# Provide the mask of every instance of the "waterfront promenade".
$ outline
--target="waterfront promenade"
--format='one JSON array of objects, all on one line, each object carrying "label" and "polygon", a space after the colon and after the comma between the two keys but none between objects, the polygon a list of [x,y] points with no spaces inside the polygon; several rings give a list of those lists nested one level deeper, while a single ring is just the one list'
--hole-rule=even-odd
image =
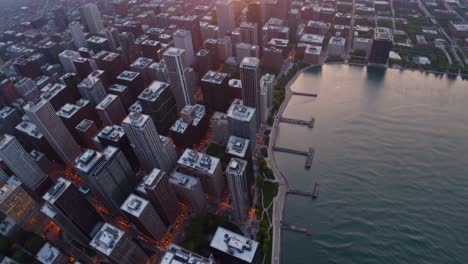
[{"label": "waterfront promenade", "polygon": [[[275,117],[271,132],[270,143],[268,149],[268,157],[267,161],[269,166],[272,170],[277,181],[278,181],[279,185],[277,196],[273,199],[273,218],[272,216],[273,228],[272,253],[272,258],[271,263],[276,264],[281,264],[281,236],[283,217],[283,211],[285,206],[287,194],[289,190],[289,185],[287,179],[280,170],[277,165],[275,159],[275,153],[274,148],[276,144],[279,129],[278,129],[283,113],[287,106],[291,98],[294,94],[291,89],[291,86],[303,72],[310,68],[310,67],[306,67],[305,69],[299,70],[287,84],[285,88],[285,98],[275,116]],[[310,66],[315,67],[317,66]]]}]

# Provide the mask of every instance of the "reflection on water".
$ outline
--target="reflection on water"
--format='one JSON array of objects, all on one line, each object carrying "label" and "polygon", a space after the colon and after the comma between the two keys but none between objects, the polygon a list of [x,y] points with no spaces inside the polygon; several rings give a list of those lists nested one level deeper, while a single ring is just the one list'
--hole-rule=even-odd
[{"label": "reflection on water", "polygon": [[316,120],[314,129],[286,124],[280,124],[279,145],[301,149],[311,146],[316,149],[312,170],[305,170],[303,157],[280,153],[275,154],[278,163],[293,188],[310,190],[316,181],[320,183],[320,196],[318,200],[297,196],[289,196],[284,214],[287,223],[314,226],[314,235],[310,236],[283,231],[282,260],[286,263],[468,263],[468,205],[468,115],[466,109],[468,102],[468,83],[459,79],[455,81],[433,75],[412,71],[371,69],[338,65],[331,65],[309,71],[298,78],[292,89],[299,91],[317,91],[317,99],[294,95],[283,115],[303,119],[313,116]]}]

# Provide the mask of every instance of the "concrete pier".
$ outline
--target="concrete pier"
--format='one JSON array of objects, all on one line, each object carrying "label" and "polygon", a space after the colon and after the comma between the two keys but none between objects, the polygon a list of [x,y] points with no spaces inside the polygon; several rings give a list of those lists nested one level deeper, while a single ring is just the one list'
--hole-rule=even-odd
[{"label": "concrete pier", "polygon": [[280,122],[285,123],[300,125],[308,126],[309,128],[313,128],[315,123],[315,118],[311,118],[311,120],[310,121],[294,119],[290,118],[286,118],[282,117],[280,118]]},{"label": "concrete pier", "polygon": [[283,222],[281,224],[281,228],[287,230],[303,233],[307,234],[308,235],[312,235],[312,226],[304,227],[295,225],[291,225]]},{"label": "concrete pier", "polygon": [[318,96],[317,93],[312,93],[296,92],[292,92],[292,95],[305,96],[316,97]]}]

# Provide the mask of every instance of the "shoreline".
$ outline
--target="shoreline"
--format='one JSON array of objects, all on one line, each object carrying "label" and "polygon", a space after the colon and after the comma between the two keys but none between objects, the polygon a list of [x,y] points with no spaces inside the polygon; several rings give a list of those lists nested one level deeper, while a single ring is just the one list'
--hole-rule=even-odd
[{"label": "shoreline", "polygon": [[272,256],[271,263],[277,264],[281,264],[281,233],[282,229],[281,226],[286,199],[286,195],[289,189],[289,184],[287,179],[277,166],[275,156],[275,152],[273,148],[277,141],[279,121],[290,100],[293,95],[291,88],[292,84],[296,81],[299,76],[309,69],[316,67],[320,67],[323,65],[310,65],[298,71],[288,82],[285,86],[285,96],[274,118],[274,122],[272,126],[270,138],[270,143],[268,147],[268,157],[266,160],[269,166],[272,170],[276,180],[279,184],[277,195],[273,199],[273,218],[272,222],[273,227],[272,250]]}]

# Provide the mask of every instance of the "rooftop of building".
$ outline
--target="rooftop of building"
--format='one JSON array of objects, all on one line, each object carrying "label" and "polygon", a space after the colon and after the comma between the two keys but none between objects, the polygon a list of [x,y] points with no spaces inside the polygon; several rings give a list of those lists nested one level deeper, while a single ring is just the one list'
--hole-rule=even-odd
[{"label": "rooftop of building", "polygon": [[119,92],[120,93],[126,90],[128,87],[124,85],[118,84],[113,84],[109,86],[108,90],[111,91]]},{"label": "rooftop of building", "polygon": [[58,249],[54,247],[49,243],[48,242],[43,245],[43,246],[36,255],[35,258],[43,264],[54,264],[57,258],[62,254]]},{"label": "rooftop of building", "polygon": [[143,69],[148,67],[148,66],[154,62],[154,60],[149,58],[143,57],[138,57],[130,66],[130,67],[139,69]]},{"label": "rooftop of building", "polygon": [[216,71],[210,70],[203,76],[202,81],[217,84],[221,84],[228,76],[228,74],[223,72]]},{"label": "rooftop of building", "polygon": [[147,188],[152,189],[156,186],[165,175],[165,172],[159,169],[155,168],[151,171],[151,172],[143,177],[143,178],[140,182],[137,188],[140,192],[145,193],[146,193],[145,189]]},{"label": "rooftop of building", "polygon": [[250,140],[238,137],[232,136],[230,136],[228,142],[226,146],[226,153],[235,156],[243,158],[245,158],[247,154],[248,149],[250,145]]},{"label": "rooftop of building", "polygon": [[93,36],[89,38],[88,37],[87,41],[90,42],[98,44],[101,44],[107,41],[107,39],[102,37],[97,36]]},{"label": "rooftop of building", "polygon": [[327,29],[329,28],[331,24],[329,23],[328,23],[321,21],[316,21],[312,20],[307,22],[307,26],[310,27],[320,28]]},{"label": "rooftop of building", "polygon": [[252,29],[256,29],[257,27],[257,23],[247,22],[243,22],[240,24],[240,28]]},{"label": "rooftop of building", "polygon": [[322,50],[322,47],[320,46],[311,45],[307,45],[305,51],[306,54],[316,55],[320,55]]},{"label": "rooftop of building", "polygon": [[323,35],[311,34],[305,33],[301,36],[300,41],[301,42],[318,43],[322,43],[324,39],[324,37]]},{"label": "rooftop of building", "polygon": [[81,57],[79,52],[71,50],[66,50],[62,52],[58,55],[61,57],[70,58],[76,59],[75,58]]},{"label": "rooftop of building", "polygon": [[43,135],[38,129],[36,125],[31,122],[27,121],[23,121],[15,127],[18,130],[28,135],[38,139],[43,137]]},{"label": "rooftop of building", "polygon": [[220,161],[218,158],[207,155],[190,149],[186,149],[178,161],[178,164],[181,165],[192,168],[199,171],[210,174],[210,175],[214,173],[217,166],[219,165]]},{"label": "rooftop of building", "polygon": [[174,244],[171,244],[165,253],[161,260],[160,264],[215,264],[214,260],[199,255]]},{"label": "rooftop of building", "polygon": [[251,107],[245,106],[243,105],[242,100],[237,99],[233,101],[227,112],[228,117],[234,119],[244,121],[250,121],[253,117],[254,119],[255,115],[256,109]]},{"label": "rooftop of building", "polygon": [[244,57],[240,64],[240,67],[245,68],[255,68],[259,67],[260,63],[260,60],[258,58],[252,57]]},{"label": "rooftop of building", "polygon": [[99,230],[93,240],[88,244],[92,247],[96,249],[103,254],[107,256],[110,256],[112,252],[124,235],[124,231],[123,231],[112,225],[106,222]]},{"label": "rooftop of building", "polygon": [[273,45],[279,47],[286,48],[288,46],[289,42],[289,40],[285,39],[276,38],[272,38],[268,43],[269,45]]},{"label": "rooftop of building", "polygon": [[333,36],[335,37],[331,37],[329,41],[329,44],[344,46],[346,41],[346,39],[341,37],[339,37]]},{"label": "rooftop of building", "polygon": [[65,118],[69,118],[71,117],[81,109],[82,108],[73,104],[67,103],[61,107],[57,113],[58,116]]},{"label": "rooftop of building", "polygon": [[143,114],[140,112],[131,112],[123,121],[122,123],[129,124],[135,127],[143,127],[150,118],[148,115]]},{"label": "rooftop of building", "polygon": [[181,56],[179,55],[183,54],[184,50],[172,47],[168,48],[164,53],[165,56]]},{"label": "rooftop of building", "polygon": [[117,76],[117,79],[128,81],[132,81],[134,80],[138,77],[139,73],[137,72],[129,71],[125,70]]},{"label": "rooftop of building", "polygon": [[118,99],[118,95],[108,94],[96,107],[97,110],[104,110],[114,101]]},{"label": "rooftop of building", "polygon": [[197,178],[180,172],[178,172],[177,171],[173,173],[169,179],[169,181],[171,184],[179,186],[189,190],[192,190],[197,186],[198,182]]},{"label": "rooftop of building", "polygon": [[2,118],[3,119],[7,117],[14,112],[15,112],[15,109],[11,107],[7,106],[3,107],[0,111],[0,118]]},{"label": "rooftop of building", "polygon": [[232,159],[231,159],[228,165],[226,171],[229,173],[241,175],[244,171],[245,172],[247,165],[247,161],[242,159],[234,158]]},{"label": "rooftop of building", "polygon": [[83,132],[88,130],[94,123],[92,120],[87,119],[83,119],[76,127],[77,130],[83,131]]},{"label": "rooftop of building", "polygon": [[20,180],[15,176],[10,176],[12,177],[8,178],[7,184],[3,185],[0,189],[0,204],[2,204],[18,187],[22,184]]},{"label": "rooftop of building", "polygon": [[138,218],[144,210],[149,203],[149,201],[134,194],[130,194],[125,201],[121,206],[120,209]]},{"label": "rooftop of building", "polygon": [[122,127],[117,125],[113,125],[111,126],[107,126],[102,129],[97,136],[100,138],[104,138],[109,140],[112,141],[116,142],[120,141],[121,138],[125,136],[125,133]]},{"label": "rooftop of building", "polygon": [[173,37],[182,38],[183,38],[187,37],[191,35],[191,32],[188,30],[183,29],[179,29],[177,30],[173,33]]},{"label": "rooftop of building", "polygon": [[174,132],[180,133],[184,133],[189,126],[197,126],[200,122],[206,115],[206,109],[204,105],[196,104],[194,105],[186,105],[181,111],[181,115],[182,117],[177,120],[176,121],[171,127],[170,130]]},{"label": "rooftop of building", "polygon": [[101,82],[102,81],[98,78],[95,78],[88,75],[89,76],[85,78],[77,85],[80,87],[86,88],[89,89],[93,88],[96,84]]},{"label": "rooftop of building", "polygon": [[383,27],[379,27],[375,28],[375,37],[374,35],[375,40],[380,40],[393,41],[393,35],[391,29]]},{"label": "rooftop of building", "polygon": [[169,85],[168,83],[158,81],[154,81],[139,95],[138,99],[144,100],[147,101],[155,102],[164,91]]},{"label": "rooftop of building", "polygon": [[250,239],[219,226],[215,234],[211,240],[210,247],[214,248],[218,250],[248,263],[252,263],[256,253],[258,246],[258,242]]},{"label": "rooftop of building", "polygon": [[240,88],[238,89],[242,88],[242,83],[240,79],[230,79],[228,83],[229,86],[235,88]]}]

